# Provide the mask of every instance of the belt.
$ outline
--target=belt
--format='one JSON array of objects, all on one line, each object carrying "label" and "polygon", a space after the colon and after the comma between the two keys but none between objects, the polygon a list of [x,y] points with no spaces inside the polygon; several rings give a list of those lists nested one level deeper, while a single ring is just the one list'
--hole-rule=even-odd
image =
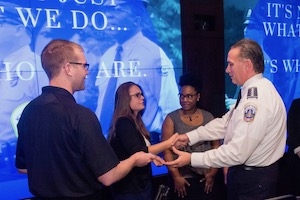
[{"label": "belt", "polygon": [[257,170],[258,169],[262,169],[266,167],[262,167],[250,166],[242,165],[242,168],[247,171]]},{"label": "belt", "polygon": [[276,165],[277,165],[278,162],[277,161],[272,164],[268,166],[252,166],[242,165],[234,166],[234,168],[236,167],[247,171],[260,170],[267,169]]}]

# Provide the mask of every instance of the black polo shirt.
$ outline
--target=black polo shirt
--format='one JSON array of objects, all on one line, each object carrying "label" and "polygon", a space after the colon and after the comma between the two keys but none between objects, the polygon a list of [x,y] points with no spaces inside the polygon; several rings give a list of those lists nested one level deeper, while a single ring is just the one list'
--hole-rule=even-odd
[{"label": "black polo shirt", "polygon": [[67,90],[57,87],[47,86],[42,89],[42,94],[27,105],[23,112],[18,125],[18,130],[19,136],[17,145],[16,164],[17,168],[28,170],[28,178],[30,191],[36,196],[46,198],[77,197],[82,197],[98,193],[104,186],[98,181],[97,177],[105,173],[113,168],[119,163],[118,159],[104,137],[98,120],[95,114],[89,109],[77,104],[73,96]]}]

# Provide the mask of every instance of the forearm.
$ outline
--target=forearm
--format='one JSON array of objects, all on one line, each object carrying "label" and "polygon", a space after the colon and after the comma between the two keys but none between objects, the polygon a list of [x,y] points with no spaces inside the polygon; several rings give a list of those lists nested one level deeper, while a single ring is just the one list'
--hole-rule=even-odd
[{"label": "forearm", "polygon": [[187,133],[186,134],[189,140],[189,145],[192,145],[200,141],[206,141],[219,140],[224,138],[225,132],[224,123],[225,117],[221,118],[217,118],[213,120],[204,126],[201,126],[194,130]]},{"label": "forearm", "polygon": [[167,141],[163,141],[159,143],[152,145],[148,147],[148,152],[150,153],[157,154],[167,149],[171,148],[172,145],[170,141],[169,143],[169,140],[165,140]]},{"label": "forearm", "polygon": [[213,178],[216,176],[216,175],[218,171],[218,168],[210,168],[208,173],[205,175],[210,177]]},{"label": "forearm", "polygon": [[132,169],[135,165],[136,159],[134,155],[127,159],[122,161],[115,167],[106,173],[99,177],[98,176],[98,180],[106,186],[110,186],[113,183],[125,177]]}]

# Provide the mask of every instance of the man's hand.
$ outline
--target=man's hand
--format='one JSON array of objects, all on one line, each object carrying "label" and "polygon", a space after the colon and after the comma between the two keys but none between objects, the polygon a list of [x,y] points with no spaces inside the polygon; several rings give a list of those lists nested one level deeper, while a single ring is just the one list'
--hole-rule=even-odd
[{"label": "man's hand", "polygon": [[165,162],[166,161],[159,156],[156,156],[154,160],[153,158],[153,162],[156,166],[160,166],[164,165]]},{"label": "man's hand", "polygon": [[151,153],[147,153],[140,151],[142,152],[138,152],[132,155],[135,157],[135,166],[140,167],[142,167],[153,161],[156,166],[161,166],[166,162],[163,159],[158,156]]},{"label": "man's hand", "polygon": [[186,152],[178,150],[173,146],[172,149],[174,153],[178,155],[178,158],[177,159],[173,161],[166,162],[163,164],[167,165],[171,167],[183,167],[181,166],[189,165],[191,162],[191,153]]},{"label": "man's hand", "polygon": [[300,159],[300,150],[297,154]]},{"label": "man's hand", "polygon": [[189,139],[186,134],[179,134],[178,137],[177,137],[173,140],[172,144],[178,149],[185,147],[188,143],[189,141]]},{"label": "man's hand", "polygon": [[138,152],[134,154],[133,155],[135,159],[135,166],[140,167],[142,167],[153,161],[156,157],[157,156],[150,153],[146,153],[141,151],[142,152]]}]

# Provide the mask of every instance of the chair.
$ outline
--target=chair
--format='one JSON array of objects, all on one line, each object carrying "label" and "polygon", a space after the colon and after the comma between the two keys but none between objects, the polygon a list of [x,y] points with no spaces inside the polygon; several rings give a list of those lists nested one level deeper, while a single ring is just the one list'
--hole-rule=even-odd
[{"label": "chair", "polygon": [[160,185],[156,196],[155,199],[156,200],[167,200],[167,196],[170,189],[168,186],[164,185]]}]

